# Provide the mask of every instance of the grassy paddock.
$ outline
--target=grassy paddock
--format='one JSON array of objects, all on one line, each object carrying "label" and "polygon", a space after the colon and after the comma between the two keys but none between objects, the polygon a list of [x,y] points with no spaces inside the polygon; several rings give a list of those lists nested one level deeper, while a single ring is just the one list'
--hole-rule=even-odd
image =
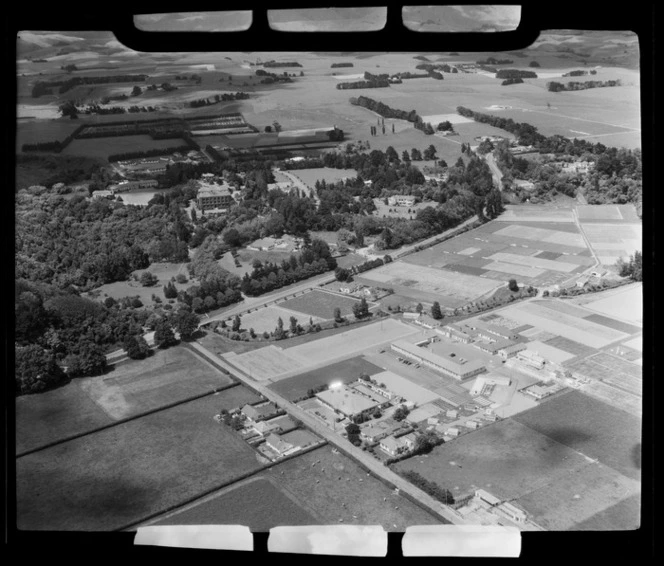
[{"label": "grassy paddock", "polygon": [[360,301],[357,298],[324,292],[325,291],[312,290],[310,292],[295,298],[287,300],[279,304],[280,307],[296,311],[309,316],[318,317],[324,319],[330,319],[334,318],[334,308],[340,308],[342,316],[349,316],[352,312],[352,307]]},{"label": "grassy paddock", "polygon": [[29,530],[112,530],[167,509],[196,495],[260,467],[255,452],[237,434],[213,420],[212,416],[220,410],[224,392],[162,411],[25,456],[17,461],[17,493],[18,528]]}]

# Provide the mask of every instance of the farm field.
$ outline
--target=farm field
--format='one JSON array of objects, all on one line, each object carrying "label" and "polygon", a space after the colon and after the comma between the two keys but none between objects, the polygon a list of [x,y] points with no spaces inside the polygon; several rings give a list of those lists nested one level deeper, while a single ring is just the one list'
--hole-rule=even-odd
[{"label": "farm field", "polygon": [[356,298],[339,294],[317,290],[312,290],[303,295],[285,301],[280,303],[280,307],[294,311],[305,315],[314,317],[325,320],[329,320],[334,318],[334,312],[335,308],[339,308],[343,317],[352,315],[352,307],[360,301]]},{"label": "farm field", "polygon": [[416,330],[392,319],[386,319],[381,321],[349,328],[343,327],[323,338],[309,335],[307,340],[298,341],[303,337],[296,338],[298,345],[294,345],[290,340],[281,343],[286,349],[272,345],[239,355],[229,353],[224,356],[227,361],[238,367],[254,379],[265,380],[290,377],[314,367],[323,365],[358,354],[369,348],[416,333]]},{"label": "farm field", "polygon": [[154,525],[190,525],[213,524],[238,524],[248,526],[254,532],[267,531],[273,527],[284,525],[294,526],[316,524],[317,518],[302,507],[295,498],[287,494],[265,475],[259,475],[233,485],[203,500],[149,524]]},{"label": "farm field", "polygon": [[17,481],[16,490],[18,515],[17,528],[24,530],[107,530],[118,529],[143,520],[152,514],[162,512],[170,507],[258,468],[256,452],[231,430],[220,425],[212,418],[224,405],[222,395],[206,397],[115,426],[17,459]]},{"label": "farm field", "polygon": [[170,139],[154,140],[147,134],[145,135],[137,135],[73,140],[62,152],[63,155],[82,155],[107,159],[109,155],[123,153],[138,151],[144,151],[158,149],[165,149],[185,145],[184,140],[178,139]]},{"label": "farm field", "polygon": [[641,396],[630,393],[601,381],[591,381],[591,383],[585,386],[583,391],[589,396],[615,408],[626,412],[638,419],[641,419],[643,408],[643,400]]},{"label": "farm field", "polygon": [[495,289],[504,283],[486,278],[482,278],[469,274],[435,269],[406,262],[411,256],[407,256],[405,261],[394,262],[356,277],[356,281],[371,285],[392,288],[396,293],[427,301],[438,300],[442,306],[457,307]]},{"label": "farm field", "polygon": [[355,462],[341,453],[334,454],[329,446],[324,446],[273,467],[270,472],[272,479],[282,490],[295,498],[303,508],[320,520],[317,524],[341,524],[340,518],[344,524],[369,525],[381,525],[388,531],[403,532],[408,525],[440,524],[440,520],[434,517],[407,499],[398,495],[375,477],[369,475]]},{"label": "farm field", "polygon": [[574,303],[597,313],[627,321],[632,323],[641,324],[643,316],[643,292],[641,283],[637,283],[619,288],[572,299]]},{"label": "farm field", "polygon": [[233,380],[194,354],[183,345],[165,350],[157,350],[151,357],[122,364],[105,375],[87,378],[79,383],[81,388],[111,419],[118,420],[132,416],[221,387],[232,384]]},{"label": "farm field", "polygon": [[619,258],[626,260],[637,251],[641,251],[642,233],[642,227],[640,223],[629,224],[625,223],[615,224],[591,222],[582,224],[583,230],[592,248],[602,264],[606,266],[613,266]]},{"label": "farm field", "polygon": [[16,452],[21,453],[70,436],[86,432],[95,428],[111,424],[115,421],[95,403],[80,386],[83,380],[73,380],[72,382],[56,389],[36,395],[22,395],[15,399]]},{"label": "farm field", "polygon": [[329,384],[336,381],[350,382],[355,380],[363,373],[373,376],[383,369],[371,363],[361,356],[352,358],[328,365],[324,367],[277,381],[268,387],[291,402],[305,395],[308,389],[315,388],[323,384]]},{"label": "farm field", "polygon": [[26,143],[42,143],[46,141],[61,141],[76,130],[80,125],[77,120],[64,119],[46,120],[41,120],[23,119],[18,121],[17,126],[17,135],[16,142],[18,151]]},{"label": "farm field", "polygon": [[599,461],[623,475],[635,480],[640,480],[641,423],[639,419],[623,411],[618,410],[578,391],[573,391],[540,404],[536,408],[513,417],[516,421],[556,441]]}]

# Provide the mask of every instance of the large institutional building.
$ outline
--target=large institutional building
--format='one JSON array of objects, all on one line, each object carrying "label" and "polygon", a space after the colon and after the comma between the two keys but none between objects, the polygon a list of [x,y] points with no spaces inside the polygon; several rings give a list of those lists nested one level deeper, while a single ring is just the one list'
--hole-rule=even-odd
[{"label": "large institutional building", "polygon": [[200,187],[197,194],[197,205],[200,210],[204,212],[210,210],[227,209],[235,202],[227,184],[220,185],[205,183],[200,183]]},{"label": "large institutional building", "polygon": [[451,357],[438,355],[426,349],[402,340],[393,342],[390,348],[394,351],[429,367],[447,376],[460,380],[468,379],[486,371],[485,365],[480,360],[467,360],[461,357]]}]

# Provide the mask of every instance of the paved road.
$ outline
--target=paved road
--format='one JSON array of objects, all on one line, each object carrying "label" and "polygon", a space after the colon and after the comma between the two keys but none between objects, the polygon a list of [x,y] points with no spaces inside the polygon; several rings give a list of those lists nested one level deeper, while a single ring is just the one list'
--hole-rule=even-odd
[{"label": "paved road", "polygon": [[333,445],[359,462],[375,475],[380,477],[396,487],[402,492],[407,493],[436,515],[445,524],[470,524],[454,511],[436,500],[399,476],[367,453],[352,445],[348,441],[332,431],[308,413],[279,395],[262,384],[250,378],[196,342],[187,343],[194,351],[214,365],[228,371],[239,380],[258,392],[269,400],[277,404],[284,409],[292,416],[300,420],[310,429]]},{"label": "paved road", "polygon": [[286,176],[300,189],[306,194],[311,197],[312,197],[318,202],[318,198],[314,189],[311,188],[306,184],[295,174],[287,170],[279,170],[282,174]]},{"label": "paved road", "polygon": [[494,183],[494,184],[499,191],[502,191],[502,180],[503,174],[496,162],[492,152],[485,155],[484,157],[491,171]]}]

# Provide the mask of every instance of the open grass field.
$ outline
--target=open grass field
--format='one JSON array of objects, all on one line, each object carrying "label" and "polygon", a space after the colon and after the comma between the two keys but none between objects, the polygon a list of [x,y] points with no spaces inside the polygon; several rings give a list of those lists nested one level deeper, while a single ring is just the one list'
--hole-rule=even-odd
[{"label": "open grass field", "polygon": [[357,356],[352,358],[328,365],[321,368],[277,381],[268,387],[287,399],[292,401],[306,395],[308,389],[315,388],[323,384],[328,384],[339,381],[350,382],[355,380],[363,373],[373,376],[383,369],[371,363],[361,356]]},{"label": "open grass field", "polygon": [[[314,323],[321,322],[325,318],[305,314],[283,306],[289,301],[275,305],[271,305],[259,308],[241,316],[241,328],[245,330],[254,329],[256,333],[269,332],[273,332],[277,326],[279,317],[283,320],[284,328],[288,329],[290,322],[290,317],[294,316],[303,327],[307,326],[309,322],[309,318],[312,318]],[[327,316],[332,319],[332,314]]]},{"label": "open grass field", "polygon": [[643,411],[643,400],[641,395],[636,395],[602,381],[593,381],[589,384],[584,386],[583,392],[588,395],[615,408],[628,413],[636,418],[640,419]]},{"label": "open grass field", "polygon": [[157,525],[238,524],[248,526],[251,530],[260,532],[267,531],[273,527],[285,525],[294,526],[316,524],[316,517],[304,509],[291,494],[287,494],[265,475],[261,474],[233,485],[199,502],[149,524]]},{"label": "open grass field", "polygon": [[270,345],[263,348],[237,355],[231,352],[224,355],[225,360],[237,367],[253,379],[263,381],[276,377],[282,374],[300,369],[305,370],[306,364],[285,352],[279,347]]},{"label": "open grass field", "polygon": [[643,292],[641,283],[636,283],[615,289],[580,297],[573,300],[575,304],[581,305],[585,308],[610,317],[615,318],[637,324],[641,324],[643,315]]},{"label": "open grass field", "polygon": [[359,299],[354,297],[346,296],[340,294],[317,290],[313,290],[305,294],[292,299],[289,299],[279,304],[280,307],[308,316],[312,316],[321,319],[329,320],[334,318],[334,312],[335,308],[339,308],[343,317],[351,315],[353,306],[359,303]]},{"label": "open grass field", "polygon": [[149,135],[133,135],[131,136],[126,136],[73,140],[62,152],[63,155],[83,155],[93,157],[97,157],[106,159],[109,155],[123,153],[138,151],[144,151],[156,149],[164,149],[178,146],[185,145],[184,140],[174,139],[153,140]]},{"label": "open grass field", "polygon": [[641,423],[639,419],[578,391],[572,391],[540,404],[536,408],[513,417],[516,421],[574,450],[579,451],[591,458],[596,459],[620,473],[635,480],[640,480]]},{"label": "open grass field", "polygon": [[547,485],[573,471],[588,466],[588,460],[577,452],[511,419],[505,419],[437,447],[427,455],[410,458],[394,465],[396,471],[412,470],[448,489],[456,496],[468,493],[478,488],[482,488],[503,499],[516,499]]},{"label": "open grass field", "polygon": [[313,188],[315,185],[316,181],[324,181],[328,184],[332,184],[347,179],[353,179],[357,177],[357,171],[353,169],[337,169],[326,167],[323,168],[291,170],[288,172],[298,178],[307,185]]},{"label": "open grass field", "polygon": [[570,207],[558,208],[547,206],[530,205],[524,206],[505,205],[505,212],[496,219],[497,221],[508,222],[518,221],[527,222],[545,222],[568,223],[574,223],[574,218],[573,211]]},{"label": "open grass field", "polygon": [[403,532],[408,525],[440,524],[440,521],[410,501],[398,495],[373,476],[368,475],[352,460],[340,453],[334,454],[328,445],[317,449],[272,467],[270,472],[266,472],[281,489],[295,498],[304,509],[319,520],[316,524],[338,524],[381,525],[388,531]]},{"label": "open grass field", "polygon": [[80,386],[82,380],[74,380],[68,384],[54,390],[34,395],[24,395],[16,398],[15,408],[16,437],[16,452],[21,453],[67,437],[113,423],[115,421],[95,403]]},{"label": "open grass field", "polygon": [[[533,515],[536,522],[547,530],[557,531],[568,530],[632,530],[639,526],[639,509],[640,483],[628,478],[597,462],[573,471],[569,474],[520,498],[517,503]],[[609,511],[619,505],[623,508],[620,515]]]},{"label": "open grass field", "polygon": [[206,397],[49,448],[18,459],[16,492],[18,514],[17,527],[23,530],[112,530],[143,520],[150,514],[161,512],[215,486],[258,468],[256,452],[231,430],[219,424],[212,418],[220,409],[222,395]]},{"label": "open grass field", "polygon": [[387,318],[368,325],[364,325],[323,339],[286,349],[286,353],[306,364],[320,364],[356,354],[368,349],[412,335],[420,331],[391,318]]},{"label": "open grass field", "polygon": [[21,146],[26,143],[42,143],[48,141],[62,141],[81,125],[77,120],[63,119],[61,118],[56,120],[44,120],[24,119],[18,121],[16,139],[17,147],[20,151]]},{"label": "open grass field", "polygon": [[582,224],[583,230],[595,253],[603,265],[611,266],[615,264],[618,258],[622,258],[626,261],[636,250],[640,251],[642,247],[642,227],[640,223],[629,224],[625,223],[616,224],[589,222]]},{"label": "open grass field", "polygon": [[556,336],[547,340],[546,339],[546,344],[552,346],[557,349],[565,351],[576,357],[585,357],[595,352],[595,349],[569,339],[563,336]]},{"label": "open grass field", "polygon": [[397,293],[425,300],[438,300],[442,306],[458,307],[500,286],[502,282],[462,273],[436,269],[404,262],[398,261],[368,272],[357,277],[358,281],[383,287],[393,288]]},{"label": "open grass field", "polygon": [[230,378],[196,356],[187,348],[182,346],[163,350],[158,350],[150,357],[144,360],[132,361],[121,365],[105,375],[80,379],[80,388],[110,417],[115,420],[129,417],[155,408],[227,385],[233,382]]},{"label": "open grass field", "polygon": [[[139,281],[128,280],[105,284],[95,290],[94,294],[98,299],[103,301],[106,297],[111,297],[115,299],[138,296],[144,305],[149,305],[152,301],[153,294],[165,301],[163,288],[171,279],[179,274],[184,274],[187,278],[187,283],[181,284],[176,282],[175,284],[178,290],[185,290],[196,283],[196,279],[191,279],[184,263],[153,263],[147,269],[132,271],[132,277],[135,273],[139,278],[143,272],[148,271],[158,278],[158,282],[156,285],[149,287],[142,286]],[[121,195],[124,197],[129,195]]]}]

